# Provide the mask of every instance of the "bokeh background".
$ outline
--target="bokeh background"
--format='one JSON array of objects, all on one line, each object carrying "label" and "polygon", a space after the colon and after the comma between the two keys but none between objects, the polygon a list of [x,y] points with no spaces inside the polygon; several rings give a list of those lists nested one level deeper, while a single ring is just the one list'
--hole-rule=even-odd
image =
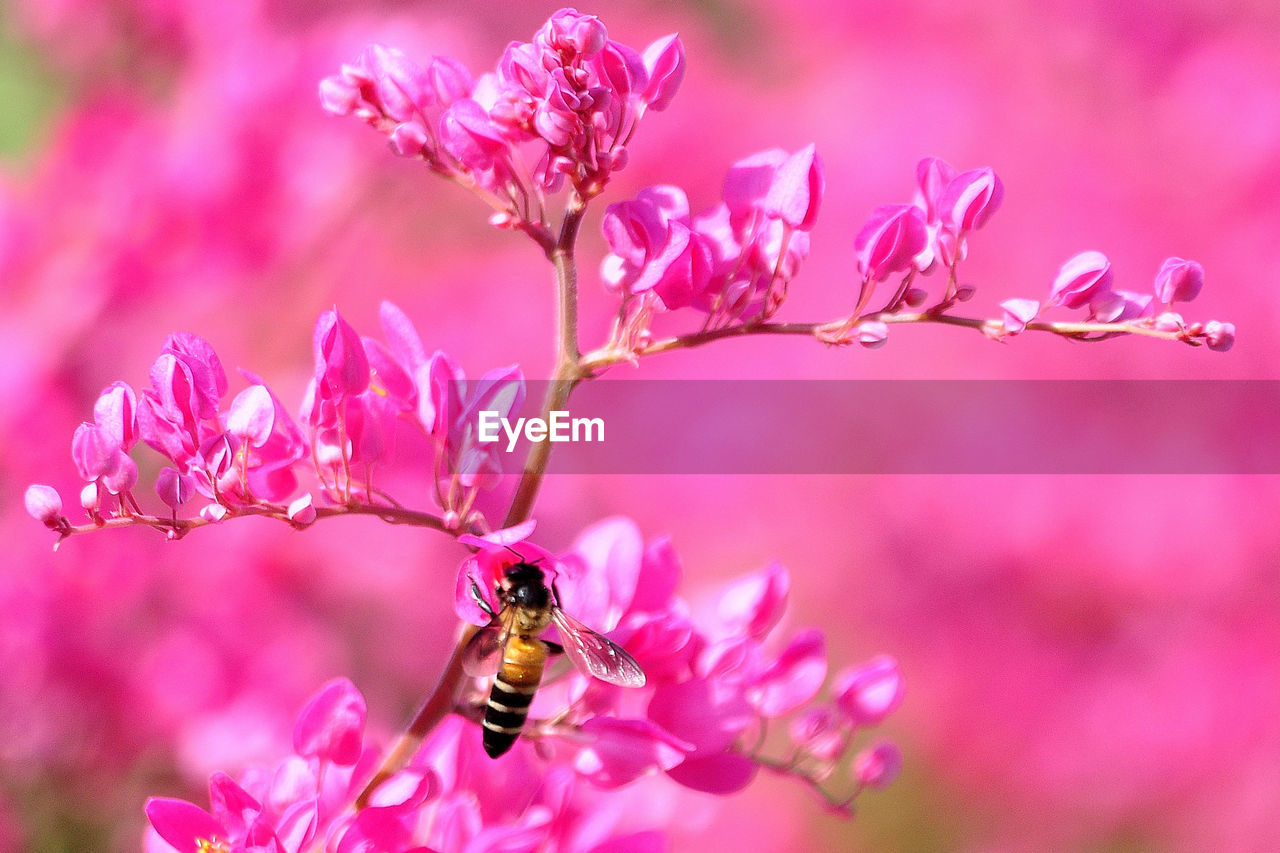
[{"label": "bokeh background", "polygon": [[[74,538],[53,555],[50,535],[22,512],[21,490],[37,480],[76,494],[69,439],[100,389],[117,377],[139,385],[169,330],[194,331],[295,402],[306,384],[313,318],[333,304],[364,333],[375,333],[378,302],[390,298],[472,373],[516,361],[534,378],[551,365],[549,274],[532,244],[488,228],[475,200],[388,153],[377,135],[319,110],[315,84],[371,41],[462,57],[477,72],[491,66],[509,39],[527,39],[557,4],[223,0],[8,0],[0,6],[0,394],[0,850],[138,850],[146,794],[202,796],[206,774],[282,752],[298,705],[326,678],[345,673],[368,695],[374,727],[392,732],[438,675],[453,629],[451,593],[459,549],[430,533],[346,518],[301,533],[249,519],[169,545],[144,529]],[[550,477],[538,512],[542,544],[564,548],[585,524],[616,513],[632,516],[648,536],[670,533],[685,562],[689,597],[777,556],[794,572],[792,625],[825,627],[836,666],[888,651],[903,663],[907,702],[885,728],[907,754],[901,781],[863,800],[853,822],[826,816],[800,785],[764,776],[705,823],[673,829],[674,850],[1280,850],[1280,488],[1272,476],[1188,476]],[[689,75],[669,111],[648,116],[612,198],[661,181],[685,186],[696,209],[713,204],[727,164],[760,148],[816,143],[827,164],[828,198],[784,319],[826,319],[851,304],[852,235],[875,204],[910,200],[915,161],[934,153],[962,168],[991,164],[1006,182],[1005,205],[974,242],[966,269],[981,313],[1012,296],[1043,297],[1060,262],[1083,248],[1108,252],[1120,286],[1143,291],[1168,254],[1201,260],[1208,284],[1188,315],[1235,321],[1240,342],[1226,355],[1134,338],[1087,346],[1031,334],[1003,347],[962,329],[897,328],[881,350],[833,351],[799,340],[736,341],[650,360],[638,374],[649,377],[1277,379],[1280,215],[1280,7],[1269,0],[1093,0],[1089,2],[632,2],[596,7],[614,38],[637,46],[677,29],[688,47]],[[611,308],[593,274],[603,250],[595,209],[583,239],[586,342],[604,334]],[[396,493],[409,501],[425,482],[408,472]],[[803,429],[820,411],[777,412]]]}]

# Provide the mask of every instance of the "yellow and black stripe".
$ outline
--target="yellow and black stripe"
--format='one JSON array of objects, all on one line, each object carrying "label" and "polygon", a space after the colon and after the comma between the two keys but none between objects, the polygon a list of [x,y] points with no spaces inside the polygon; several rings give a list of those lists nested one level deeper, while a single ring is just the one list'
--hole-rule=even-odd
[{"label": "yellow and black stripe", "polygon": [[503,661],[492,686],[482,723],[483,731],[482,743],[487,754],[495,759],[509,751],[521,733],[528,715],[530,706],[540,681],[547,654],[547,645],[534,638],[510,637],[504,650]]}]

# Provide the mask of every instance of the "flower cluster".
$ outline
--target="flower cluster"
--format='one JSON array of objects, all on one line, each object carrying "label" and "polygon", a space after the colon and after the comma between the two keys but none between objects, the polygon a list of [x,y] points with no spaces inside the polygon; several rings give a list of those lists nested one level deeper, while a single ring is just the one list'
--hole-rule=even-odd
[{"label": "flower cluster", "polygon": [[[95,524],[103,524],[104,500],[114,496],[119,518],[160,527],[177,536],[189,528],[177,519],[178,510],[198,495],[205,500],[198,515],[205,524],[241,514],[273,515],[304,527],[317,517],[317,503],[310,490],[298,496],[301,473],[309,473],[326,505],[391,515],[399,507],[374,488],[374,471],[390,462],[401,423],[411,424],[433,447],[431,473],[445,527],[458,528],[472,509],[479,490],[494,484],[500,472],[496,445],[479,443],[475,432],[480,409],[507,413],[523,405],[524,379],[517,367],[493,369],[469,386],[461,368],[443,352],[428,354],[411,322],[394,304],[383,303],[380,316],[386,343],[362,336],[333,309],[319,316],[313,337],[314,373],[301,407],[299,424],[260,377],[242,370],[249,385],[224,406],[229,379],[210,343],[186,332],[170,335],[150,372],[151,387],[138,392],[120,380],[104,389],[94,407],[94,421],[81,424],[72,438],[72,457],[85,484],[80,500]],[[138,481],[138,466],[128,453],[139,439],[172,463],[158,472],[154,489],[171,511],[170,520],[144,516],[132,492]],[[64,536],[71,528],[56,490],[35,484],[25,494],[29,513]]]},{"label": "flower cluster", "polygon": [[[1225,352],[1234,345],[1235,326],[1231,323],[1217,321],[1189,322],[1171,308],[1175,302],[1190,302],[1201,292],[1204,280],[1204,269],[1199,263],[1177,257],[1167,258],[1157,273],[1150,293],[1113,289],[1114,277],[1110,261],[1103,253],[1091,250],[1079,253],[1063,264],[1054,280],[1049,296],[1043,306],[1037,300],[1015,299],[1001,303],[1004,311],[1003,334],[1008,336],[1020,333],[1047,308],[1059,306],[1069,309],[1085,309],[1086,322],[1115,325],[1120,328],[1147,328],[1176,335],[1179,339],[1192,344],[1205,344],[1212,350]],[[1091,338],[1096,339],[1116,332],[1103,330]]]},{"label": "flower cluster", "polygon": [[[629,142],[646,110],[664,110],[676,93],[684,74],[684,47],[674,34],[655,41],[642,53],[609,38],[605,26],[595,17],[564,9],[553,14],[530,42],[514,42],[507,47],[495,70],[475,79],[457,59],[436,56],[423,68],[395,49],[372,45],[356,62],[321,83],[321,98],[325,108],[336,115],[355,115],[389,136],[391,146],[399,155],[422,158],[432,169],[475,189],[499,212],[495,221],[502,224],[542,224],[544,194],[557,191],[567,182],[583,200],[601,193],[613,172],[626,166]],[[535,142],[536,161],[526,165],[522,149]]]},{"label": "flower cluster", "polygon": [[[880,347],[888,337],[886,315],[923,305],[929,299],[925,290],[912,286],[917,275],[927,276],[942,269],[948,273],[945,291],[931,310],[939,314],[973,296],[974,287],[958,285],[958,266],[968,253],[968,237],[987,222],[1003,201],[1003,183],[990,166],[960,172],[939,157],[926,157],[916,165],[917,191],[911,204],[888,204],[876,206],[854,238],[854,252],[861,279],[857,304],[847,321],[818,330],[818,338],[832,344],[856,341],[866,347]],[[865,316],[877,284],[897,274],[903,274],[893,294],[873,318]]]},{"label": "flower cluster", "polygon": [[[939,157],[926,157],[917,164],[917,192],[911,204],[885,204],[874,209],[853,240],[861,282],[856,309],[843,321],[819,326],[814,333],[824,342],[840,344],[855,342],[871,348],[885,343],[890,322],[929,321],[944,317],[960,325],[971,325],[994,339],[1005,340],[1033,327],[1080,339],[1096,340],[1118,334],[1151,331],[1194,345],[1207,344],[1211,350],[1228,351],[1234,342],[1234,326],[1228,322],[1188,323],[1169,307],[1176,301],[1191,301],[1203,285],[1203,269],[1197,262],[1169,257],[1157,275],[1152,295],[1112,289],[1113,276],[1109,260],[1099,251],[1082,252],[1062,265],[1046,302],[1020,297],[1001,302],[1002,318],[980,322],[947,315],[951,308],[974,297],[975,286],[959,283],[959,264],[967,257],[969,236],[988,221],[1004,199],[1003,183],[990,166],[960,172]],[[916,278],[945,269],[948,283],[938,301],[921,313],[906,312],[923,307],[929,297],[925,290],[915,286]],[[1088,310],[1083,325],[1038,322],[1044,310],[1054,306]],[[867,311],[876,284],[901,274],[896,290],[882,308]]]},{"label": "flower cluster", "polygon": [[[378,750],[365,739],[366,703],[352,684],[342,678],[325,685],[301,711],[293,732],[294,753],[272,768],[252,768],[236,780],[218,772],[210,780],[210,810],[180,800],[152,798],[145,809],[152,825],[149,851],[232,850],[275,844],[278,850],[297,851],[320,845],[330,851],[522,850],[579,851],[610,849],[605,842],[646,842],[640,849],[662,849],[665,811],[677,808],[681,789],[726,795],[746,787],[761,767],[811,783],[835,810],[846,812],[861,789],[888,784],[901,764],[898,751],[883,741],[849,755],[854,731],[878,725],[901,701],[902,679],[896,663],[883,656],[835,675],[829,702],[815,702],[829,670],[824,636],[811,628],[778,643],[772,637],[786,607],[790,579],[779,564],[726,586],[702,628],[687,602],[676,596],[681,567],[667,539],[644,542],[634,524],[617,518],[590,528],[559,558],[520,538],[531,526],[472,541],[483,548],[460,567],[458,610],[467,619],[483,618],[468,590],[473,582],[485,589],[515,560],[540,560],[553,567],[564,606],[624,644],[644,668],[649,680],[644,689],[622,689],[575,674],[551,677],[534,699],[532,720],[513,752],[494,761],[483,754],[475,720],[487,683],[462,698],[456,714],[437,727],[412,762],[372,790],[366,807],[350,808],[378,760]],[[770,758],[765,749],[768,724],[786,722],[781,758]],[[852,779],[840,797],[825,788],[840,769]],[[605,797],[615,797],[614,808],[600,808]],[[647,807],[628,811],[631,799]]]},{"label": "flower cluster", "polygon": [[[525,740],[536,741],[536,748],[525,746],[524,761],[566,762],[599,787],[615,788],[657,770],[687,788],[718,794],[731,794],[747,785],[761,766],[821,784],[844,762],[855,730],[879,724],[901,699],[902,681],[895,662],[883,657],[836,674],[831,703],[816,703],[828,673],[825,637],[819,629],[802,630],[783,639],[774,631],[784,616],[791,580],[786,568],[775,563],[724,588],[713,613],[700,614],[675,593],[681,581],[681,564],[667,539],[645,543],[633,522],[615,518],[587,529],[566,553],[556,557],[525,541],[511,541],[530,528],[471,541],[482,550],[461,565],[454,604],[461,618],[480,625],[488,619],[472,597],[472,585],[486,595],[499,583],[506,568],[519,560],[551,567],[559,602],[566,612],[622,645],[644,669],[647,684],[639,689],[619,688],[574,671],[538,692]],[[862,786],[887,784],[899,762],[894,747],[881,743],[854,759],[854,790],[843,798],[828,796],[832,806],[845,809]],[[785,721],[790,741],[784,758],[770,758],[769,726]],[[472,711],[483,707],[485,682],[471,698]]]},{"label": "flower cluster", "polygon": [[635,199],[609,205],[603,220],[603,231],[611,251],[602,264],[604,282],[623,296],[623,325],[630,332],[614,331],[618,339],[638,339],[654,307],[672,310],[691,306],[708,314],[706,324],[709,329],[736,321],[767,319],[778,310],[809,249],[809,233],[816,221],[824,188],[823,163],[812,144],[790,155],[779,148],[760,152],[732,165],[725,180],[721,203],[692,217],[686,194],[676,186],[654,186],[641,191]]}]

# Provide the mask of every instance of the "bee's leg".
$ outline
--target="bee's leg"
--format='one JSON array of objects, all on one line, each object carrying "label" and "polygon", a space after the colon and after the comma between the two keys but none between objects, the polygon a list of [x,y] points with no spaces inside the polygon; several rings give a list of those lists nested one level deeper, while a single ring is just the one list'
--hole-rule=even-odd
[{"label": "bee's leg", "polygon": [[491,618],[495,618],[495,613],[486,600],[484,600],[476,583],[473,581],[471,585],[470,593],[477,605]]},{"label": "bee's leg", "polygon": [[562,645],[552,642],[546,640],[542,640],[543,644],[547,647],[549,654],[554,655],[559,655],[564,653],[564,649]]}]

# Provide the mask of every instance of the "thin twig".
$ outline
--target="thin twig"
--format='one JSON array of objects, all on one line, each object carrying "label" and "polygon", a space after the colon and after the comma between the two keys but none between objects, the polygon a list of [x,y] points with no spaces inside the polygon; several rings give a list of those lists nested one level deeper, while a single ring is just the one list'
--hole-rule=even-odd
[{"label": "thin twig", "polygon": [[[577,268],[574,253],[578,232],[586,204],[575,194],[567,208],[555,249],[549,255],[556,272],[558,326],[556,338],[556,366],[543,401],[542,419],[549,422],[553,411],[564,409],[574,388],[583,375],[579,365]],[[518,485],[504,523],[505,528],[521,523],[529,517],[549,461],[552,446],[548,440],[532,444]]]},{"label": "thin twig", "polygon": [[[911,313],[880,312],[862,316],[852,323],[845,319],[824,322],[786,323],[770,322],[737,325],[700,331],[654,341],[636,350],[621,351],[615,348],[603,348],[585,354],[579,364],[582,375],[589,375],[617,363],[634,362],[637,358],[675,350],[695,348],[720,339],[760,335],[781,335],[816,336],[819,331],[847,324],[852,329],[860,323],[874,321],[889,324],[934,324],[964,327],[990,334],[1000,334],[1004,328],[1002,320],[973,318],[927,312]],[[1025,326],[1027,331],[1046,332],[1078,340],[1087,335],[1137,334],[1160,339],[1196,343],[1188,340],[1183,332],[1159,330],[1152,327],[1126,323],[1103,323],[1032,321]]]}]

